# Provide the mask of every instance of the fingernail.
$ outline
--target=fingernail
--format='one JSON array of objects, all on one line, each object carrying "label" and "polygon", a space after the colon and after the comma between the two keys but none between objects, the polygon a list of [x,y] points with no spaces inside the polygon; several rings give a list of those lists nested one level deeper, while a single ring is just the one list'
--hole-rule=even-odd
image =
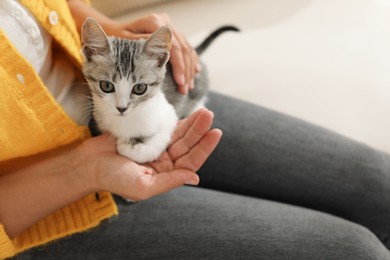
[{"label": "fingernail", "polygon": [[185,83],[185,79],[184,74],[181,74],[179,78],[179,82],[177,82],[179,86],[180,85],[184,85]]},{"label": "fingernail", "polygon": [[196,70],[196,72],[200,72],[201,71],[201,67],[199,63],[197,63],[195,68]]},{"label": "fingernail", "polygon": [[187,84],[185,84],[184,89],[184,93],[187,94],[188,94],[189,85]]},{"label": "fingernail", "polygon": [[214,112],[209,110],[211,114],[212,118],[214,118]]},{"label": "fingernail", "polygon": [[196,186],[200,183],[198,181],[192,180],[186,180],[185,183],[187,185]]},{"label": "fingernail", "polygon": [[190,83],[190,89],[192,90],[194,87],[194,79],[192,79]]}]

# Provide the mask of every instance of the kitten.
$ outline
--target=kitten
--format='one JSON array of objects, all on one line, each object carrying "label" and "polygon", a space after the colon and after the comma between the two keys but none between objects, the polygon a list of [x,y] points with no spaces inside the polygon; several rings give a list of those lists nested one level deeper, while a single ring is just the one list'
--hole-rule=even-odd
[{"label": "kitten", "polygon": [[[168,62],[172,38],[172,32],[168,26],[161,27],[146,40],[131,40],[108,37],[98,23],[93,18],[87,18],[82,27],[82,38],[83,44],[82,51],[84,55],[83,73],[91,89],[93,108],[93,117],[99,130],[103,132],[108,132],[117,138],[117,149],[120,154],[139,163],[143,163],[152,161],[159,157],[166,148],[177,123],[178,118],[186,117],[203,105],[208,87],[206,68],[202,64],[202,71],[195,76],[195,87],[186,95],[180,94],[177,90],[177,86],[173,79],[170,66]],[[224,31],[231,30],[239,30],[234,27],[224,27],[210,35],[197,49],[199,54],[209,45],[214,38]]]}]

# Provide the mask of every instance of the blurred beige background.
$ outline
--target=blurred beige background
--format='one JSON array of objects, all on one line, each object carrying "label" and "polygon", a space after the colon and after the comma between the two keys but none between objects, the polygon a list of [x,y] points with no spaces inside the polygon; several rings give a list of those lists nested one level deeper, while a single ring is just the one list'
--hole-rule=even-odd
[{"label": "blurred beige background", "polygon": [[211,31],[221,25],[232,24],[242,28],[242,33],[226,33],[216,40],[202,57],[209,69],[212,90],[252,102],[262,106],[286,113],[328,128],[379,149],[390,152],[390,1],[386,0],[229,0],[149,0],[145,1],[117,0],[110,1],[92,0],[93,4],[99,9],[120,21],[127,21],[152,12],[164,12],[169,14],[178,29],[185,34],[195,46]]}]

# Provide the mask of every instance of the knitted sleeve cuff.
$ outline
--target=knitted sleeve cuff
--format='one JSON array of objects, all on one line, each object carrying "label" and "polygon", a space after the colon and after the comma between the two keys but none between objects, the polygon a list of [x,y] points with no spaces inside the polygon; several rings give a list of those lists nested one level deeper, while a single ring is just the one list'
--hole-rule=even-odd
[{"label": "knitted sleeve cuff", "polygon": [[12,241],[9,237],[4,229],[3,225],[0,224],[0,259],[3,259],[14,256],[16,253],[16,249]]}]

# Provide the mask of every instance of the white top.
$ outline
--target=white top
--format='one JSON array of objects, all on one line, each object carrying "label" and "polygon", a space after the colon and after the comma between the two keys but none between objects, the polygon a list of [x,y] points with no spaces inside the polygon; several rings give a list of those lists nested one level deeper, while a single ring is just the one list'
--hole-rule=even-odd
[{"label": "white top", "polygon": [[[5,33],[20,53],[31,65],[40,77],[58,103],[61,104],[64,109],[73,120],[80,124],[87,124],[88,116],[83,115],[82,111],[83,103],[82,99],[78,95],[86,94],[84,87],[74,85],[75,75],[73,65],[64,57],[57,57],[53,60],[52,53],[52,37],[38,22],[32,14],[17,1],[13,0],[0,0],[0,27]],[[54,10],[49,13],[49,22],[54,26],[58,24],[59,16]],[[19,80],[24,81],[23,74],[17,74]]]}]

